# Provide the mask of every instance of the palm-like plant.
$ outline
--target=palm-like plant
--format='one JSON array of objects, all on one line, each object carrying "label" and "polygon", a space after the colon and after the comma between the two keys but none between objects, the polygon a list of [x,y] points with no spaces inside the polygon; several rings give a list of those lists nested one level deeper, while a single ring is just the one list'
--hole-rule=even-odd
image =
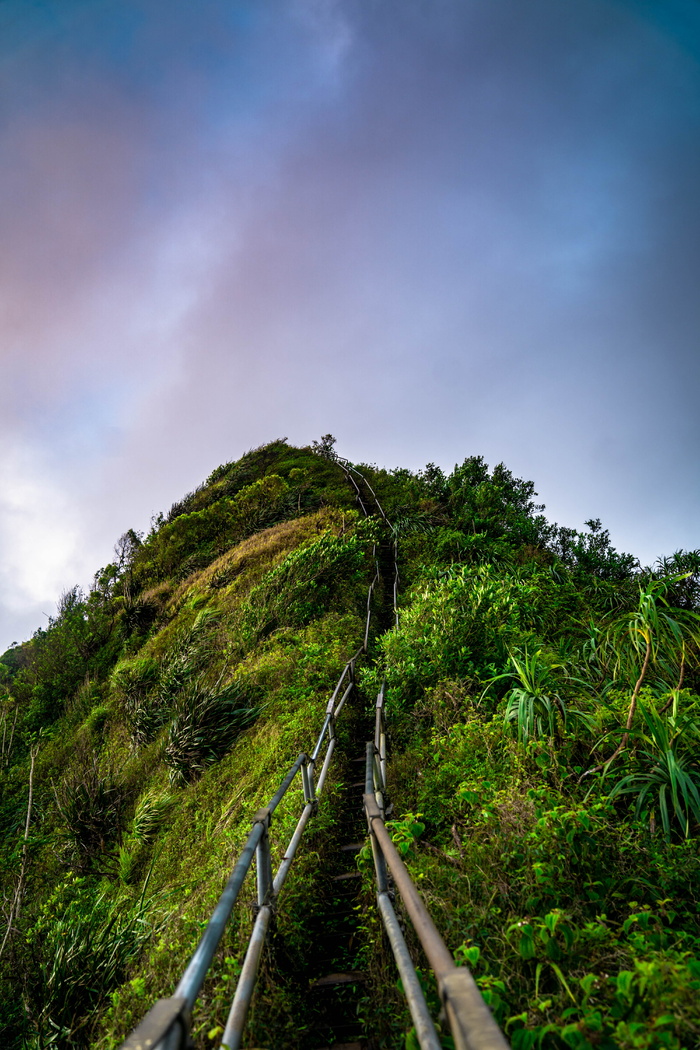
[{"label": "palm-like plant", "polygon": [[179,696],[175,716],[170,725],[164,759],[171,769],[170,778],[172,783],[185,784],[196,778],[209,766],[222,757],[233,744],[237,735],[254,721],[261,709],[253,705],[251,693],[236,682],[223,686],[224,671],[214,683],[208,682],[205,676],[200,676],[189,683]]},{"label": "palm-like plant", "polygon": [[527,743],[530,738],[546,735],[555,736],[557,711],[564,726],[566,724],[567,712],[565,703],[559,692],[553,671],[562,665],[543,661],[541,649],[532,654],[524,651],[522,655],[510,654],[510,661],[513,671],[499,677],[513,677],[517,682],[506,695],[505,722],[516,725],[519,742]]},{"label": "palm-like plant", "polygon": [[583,682],[568,675],[562,676],[556,674],[564,665],[544,656],[541,648],[532,654],[525,649],[521,652],[509,651],[510,670],[489,680],[489,685],[499,680],[510,679],[515,682],[506,695],[505,723],[515,726],[520,743],[527,743],[529,739],[544,736],[554,737],[558,726],[565,727],[572,715],[579,721],[587,721],[584,712],[568,710],[561,688],[562,680],[585,687]]},{"label": "palm-like plant", "polygon": [[648,807],[650,824],[653,830],[658,810],[665,838],[670,839],[672,818],[681,829],[684,836],[689,837],[692,819],[700,825],[700,777],[689,753],[679,753],[676,744],[682,746],[683,738],[698,737],[700,728],[690,716],[680,716],[665,718],[652,708],[640,703],[639,707],[647,730],[641,735],[644,745],[637,753],[637,760],[642,768],[619,781],[610,793],[611,798],[621,794],[637,794],[635,813],[636,819]]},{"label": "palm-like plant", "polygon": [[590,773],[595,772],[609,765],[627,745],[634,721],[641,688],[651,667],[656,664],[665,675],[674,667],[678,672],[680,689],[689,643],[696,645],[700,642],[700,616],[692,611],[674,609],[672,615],[664,595],[669,586],[687,574],[663,580],[652,580],[641,588],[637,609],[614,621],[607,632],[606,643],[611,653],[614,673],[635,679],[623,735],[619,744],[609,759]]}]

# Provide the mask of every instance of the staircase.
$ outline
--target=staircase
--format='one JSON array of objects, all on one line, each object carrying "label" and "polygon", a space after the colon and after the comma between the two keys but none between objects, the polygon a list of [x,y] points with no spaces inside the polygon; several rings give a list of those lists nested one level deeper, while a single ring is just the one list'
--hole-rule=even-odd
[{"label": "staircase", "polygon": [[364,759],[358,715],[353,710],[346,745],[355,758],[345,762],[339,771],[343,784],[337,802],[340,816],[332,831],[333,839],[325,853],[327,868],[321,888],[322,901],[309,932],[313,949],[308,961],[306,1010],[309,1027],[306,1044],[310,1050],[374,1050],[376,1044],[365,1030],[360,1013],[366,994],[366,975],[357,969],[357,956],[362,943],[362,910],[364,906],[361,878],[356,865],[356,857],[366,840],[366,822],[362,807]]}]

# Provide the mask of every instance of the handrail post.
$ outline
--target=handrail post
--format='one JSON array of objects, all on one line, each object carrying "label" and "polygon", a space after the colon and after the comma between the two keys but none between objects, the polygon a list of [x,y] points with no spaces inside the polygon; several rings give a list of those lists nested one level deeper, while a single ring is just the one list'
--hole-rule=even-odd
[{"label": "handrail post", "polygon": [[267,904],[272,890],[273,881],[269,833],[271,814],[268,806],[259,810],[255,815],[253,824],[263,824],[263,832],[256,849],[257,888],[258,908]]},{"label": "handrail post", "polygon": [[304,800],[306,804],[316,805],[317,801],[315,793],[314,778],[314,774],[315,762],[307,756],[305,761],[301,768],[303,789],[304,795]]}]

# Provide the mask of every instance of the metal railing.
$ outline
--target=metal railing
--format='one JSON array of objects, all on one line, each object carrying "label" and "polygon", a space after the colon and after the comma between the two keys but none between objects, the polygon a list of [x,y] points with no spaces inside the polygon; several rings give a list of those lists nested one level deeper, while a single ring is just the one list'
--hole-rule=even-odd
[{"label": "metal railing", "polygon": [[[323,790],[336,744],[336,722],[355,686],[355,663],[365,650],[362,646],[346,664],[327,704],[323,725],[311,754],[301,753],[266,806],[255,814],[251,831],[198,945],[172,997],[159,1000],[122,1045],[121,1050],[183,1050],[191,1045],[190,1016],[247,875],[255,858],[257,879],[257,914],[225,1029],[221,1046],[234,1050],[239,1047],[250,1003],[267,930],[279,895],[289,872],[307,823],[316,810],[319,796]],[[293,784],[297,776],[301,775],[304,798],[304,806],[293,834],[286,847],[277,872],[273,877],[269,831],[273,813]],[[315,782],[315,770],[320,761],[322,766]]]},{"label": "metal railing", "polygon": [[[439,994],[457,1050],[508,1050],[509,1045],[495,1021],[468,968],[456,966],[385,826],[387,771],[387,729],[385,707],[385,682],[376,700],[374,741],[367,744],[364,804],[375,868],[377,904],[399,973],[420,1046],[424,1050],[440,1050],[441,1044],[431,1017],[392,902],[393,889],[390,879],[399,892],[405,908],[437,980]],[[359,488],[351,474],[358,476],[369,491],[380,515],[392,534],[393,570],[393,605],[395,626],[399,625],[398,596],[399,577],[397,536],[374,490],[366,478],[350,463],[343,461],[341,465],[354,486],[362,508],[367,513]]]},{"label": "metal railing", "polygon": [[[360,489],[352,474],[357,476],[367,488],[376,506],[378,512],[392,536],[393,576],[393,584],[392,588],[394,621],[396,627],[399,623],[398,604],[398,590],[400,578],[398,568],[398,545],[396,532],[385,512],[373,488],[365,476],[349,461],[335,454],[334,459],[338,464],[355,490],[357,500],[365,516],[370,517]],[[376,543],[372,551],[376,559]],[[377,580],[379,576],[378,563],[377,565]]]},{"label": "metal railing", "polygon": [[[257,913],[226,1025],[221,1045],[226,1050],[238,1050],[252,997],[267,930],[279,895],[290,869],[307,823],[316,810],[336,745],[335,724],[355,685],[355,665],[358,658],[367,652],[372,614],[372,600],[380,575],[375,542],[372,552],[375,564],[375,572],[368,589],[363,644],[345,665],[327,705],[323,724],[312,754],[301,753],[268,805],[254,814],[253,827],[199,943],[172,997],[159,1000],[121,1046],[120,1050],[188,1050],[192,1046],[190,1016],[245,880],[255,857],[257,874]],[[274,877],[272,871],[269,831],[272,814],[293,783],[299,772],[302,778],[305,805]],[[359,488],[347,469],[342,467],[351,481],[365,516],[369,516]],[[325,742],[326,748],[318,780],[314,784],[314,774]]]},{"label": "metal railing", "polygon": [[508,1050],[508,1045],[467,967],[457,967],[423,902],[413,881],[385,826],[386,788],[386,742],[385,687],[384,682],[376,701],[374,741],[367,744],[364,802],[375,868],[377,903],[401,979],[421,1050],[440,1050],[441,1045],[432,1020],[391,899],[390,877],[397,890],[437,980],[439,994],[457,1050]]},{"label": "metal railing", "polygon": [[[121,1050],[191,1050],[191,1014],[246,877],[255,859],[257,880],[257,912],[222,1039],[221,1050],[239,1050],[269,924],[307,824],[317,808],[336,745],[335,723],[354,689],[356,660],[368,650],[373,594],[380,577],[376,543],[372,546],[376,569],[368,590],[363,645],[347,662],[327,704],[323,724],[311,754],[300,754],[267,806],[255,813],[251,831],[198,945],[172,997],[159,1000],[122,1045]],[[441,1045],[392,903],[391,878],[399,892],[437,981],[440,995],[457,1050],[508,1050],[508,1046],[467,968],[455,965],[385,827],[387,748],[384,684],[375,705],[375,741],[367,745],[364,804],[377,879],[377,903],[402,982],[421,1050],[440,1050]],[[269,832],[273,814],[299,774],[302,780],[304,806],[274,877]],[[364,516],[370,516],[353,473],[364,483],[385,523],[393,533],[393,619],[398,626],[398,553],[396,536],[370,483],[352,464],[335,457],[352,485]],[[315,782],[315,772],[322,755],[321,769]]]}]

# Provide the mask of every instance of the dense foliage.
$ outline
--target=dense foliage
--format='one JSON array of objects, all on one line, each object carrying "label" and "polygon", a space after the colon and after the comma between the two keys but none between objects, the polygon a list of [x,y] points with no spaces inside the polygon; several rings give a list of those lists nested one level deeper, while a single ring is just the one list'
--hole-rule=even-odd
[{"label": "dense foliage", "polygon": [[[115,1047],[154,999],[172,991],[249,827],[251,813],[270,796],[294,755],[310,743],[337,672],[362,639],[367,585],[374,571],[373,544],[385,569],[391,544],[398,543],[402,587],[400,625],[392,628],[390,585],[378,588],[371,658],[362,673],[369,736],[372,697],[382,678],[387,679],[393,833],[457,961],[469,965],[514,1047],[685,1048],[700,1044],[700,773],[700,552],[679,552],[646,569],[615,549],[597,518],[582,532],[548,523],[531,483],[471,456],[448,475],[432,464],[419,472],[360,466],[387,514],[363,518],[329,435],[305,450],[276,441],[216,470],[200,488],[155,520],[148,536],[127,532],[86,595],[77,588],[64,595],[49,626],[3,655],[0,665],[2,886],[6,927],[0,952],[0,1022],[6,1047]],[[250,1045],[304,1046],[304,1021],[284,972],[303,951],[313,872],[323,861],[324,827],[335,819],[333,791],[316,819],[313,846],[301,855],[278,919],[278,973],[264,982],[252,1017]],[[413,1038],[371,907],[371,884],[363,856],[369,910],[357,964],[370,972],[365,1015],[382,1023],[382,1046],[413,1046]],[[222,1025],[249,921],[244,908],[228,932],[201,1001],[197,1046]]]}]

